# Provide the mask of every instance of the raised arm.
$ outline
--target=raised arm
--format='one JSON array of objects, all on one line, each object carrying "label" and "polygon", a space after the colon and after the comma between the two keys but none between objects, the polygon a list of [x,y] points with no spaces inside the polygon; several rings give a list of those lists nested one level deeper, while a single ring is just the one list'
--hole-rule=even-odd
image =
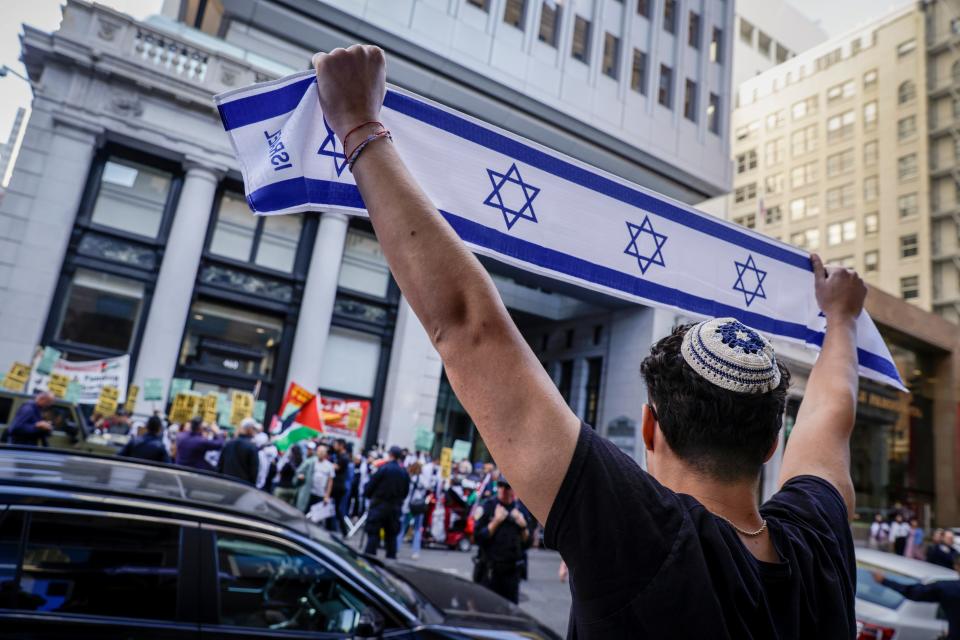
[{"label": "raised arm", "polygon": [[[380,138],[368,146],[352,170],[393,276],[439,353],[453,389],[478,428],[491,453],[529,508],[540,520],[545,522],[574,451],[580,425],[514,324],[487,273],[438,212],[405,167],[393,144]],[[340,139],[363,122],[378,120],[385,91],[385,65],[382,50],[369,46],[355,46],[314,56],[320,100],[326,120]],[[376,128],[369,126],[351,134],[345,145],[348,153]],[[400,147],[410,141],[398,140]]]},{"label": "raised arm", "polygon": [[858,388],[858,374],[856,344],[857,336],[856,321],[862,310],[867,289],[862,280],[854,271],[839,267],[825,267],[818,255],[811,256],[814,271],[817,302],[826,319],[827,328],[823,346],[810,375],[796,421],[785,450],[780,477],[781,485],[791,478],[801,475],[814,475],[830,481],[843,496],[849,513],[853,514],[855,499],[849,468],[850,463],[849,442],[855,419]]}]

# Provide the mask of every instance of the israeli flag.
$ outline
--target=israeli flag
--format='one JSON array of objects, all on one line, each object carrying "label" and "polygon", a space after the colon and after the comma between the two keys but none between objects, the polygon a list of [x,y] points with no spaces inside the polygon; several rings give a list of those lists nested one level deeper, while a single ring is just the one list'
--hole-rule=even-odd
[{"label": "israeli flag", "polygon": [[[826,323],[815,302],[813,274],[808,254],[796,248],[716,218],[501,129],[398,88],[388,87],[381,115],[409,169],[456,232],[471,249],[514,266],[631,301],[704,317],[732,316],[763,333],[820,349]],[[365,216],[364,203],[348,168],[342,145],[322,117],[312,70],[221,94],[214,99],[241,166],[248,204],[257,215],[273,215],[307,211],[335,211]],[[905,390],[887,346],[866,311],[858,318],[858,364],[862,376]]]}]

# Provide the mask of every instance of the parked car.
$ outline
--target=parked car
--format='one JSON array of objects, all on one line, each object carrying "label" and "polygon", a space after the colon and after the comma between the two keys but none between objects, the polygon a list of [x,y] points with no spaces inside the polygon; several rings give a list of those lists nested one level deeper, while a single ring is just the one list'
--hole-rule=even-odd
[{"label": "parked car", "polygon": [[859,633],[858,640],[935,640],[946,635],[947,623],[942,611],[936,603],[916,602],[905,599],[900,593],[876,582],[872,575],[872,571],[881,571],[891,580],[905,584],[928,583],[941,580],[954,580],[958,578],[957,572],[936,565],[890,553],[860,547],[856,550],[857,566],[856,615]]},{"label": "parked car", "polygon": [[32,447],[0,446],[0,626],[4,638],[195,638],[229,640],[256,638],[377,638],[434,640],[444,638],[558,639],[556,635],[509,602],[475,584],[445,574],[361,555],[307,520],[302,513],[280,500],[233,479],[158,463]]},{"label": "parked car", "polygon": [[[99,435],[94,432],[85,414],[78,405],[58,399],[53,405],[44,410],[45,417],[53,424],[53,430],[48,439],[49,446],[53,448],[107,454],[116,454],[128,440],[130,436],[113,434]],[[21,406],[34,398],[30,395],[0,389],[0,435],[6,430]]]}]

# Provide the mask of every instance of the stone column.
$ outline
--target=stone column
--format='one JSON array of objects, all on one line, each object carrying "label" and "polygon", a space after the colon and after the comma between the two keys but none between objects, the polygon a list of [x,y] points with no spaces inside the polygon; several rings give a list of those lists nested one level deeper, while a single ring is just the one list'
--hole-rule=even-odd
[{"label": "stone column", "polygon": [[159,378],[164,380],[164,398],[161,404],[166,402],[168,383],[174,374],[208,227],[218,184],[223,174],[223,170],[191,162],[188,167],[167,244],[174,251],[168,251],[163,259],[154,291],[137,361],[134,382],[142,388],[145,378]]},{"label": "stone column", "polygon": [[348,226],[348,217],[340,213],[327,212],[322,215],[311,258],[303,299],[301,303],[287,378],[288,384],[293,381],[311,391],[316,391],[319,386],[322,360],[331,322],[340,268]]}]

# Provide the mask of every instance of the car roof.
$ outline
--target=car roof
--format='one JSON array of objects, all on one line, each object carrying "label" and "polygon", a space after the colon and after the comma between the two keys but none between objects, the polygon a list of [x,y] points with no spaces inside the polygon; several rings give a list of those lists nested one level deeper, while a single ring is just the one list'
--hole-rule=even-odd
[{"label": "car roof", "polygon": [[958,578],[957,572],[928,562],[905,557],[900,555],[867,548],[856,548],[856,554],[857,560],[877,567],[911,577],[923,582],[938,580],[954,580]]},{"label": "car roof", "polygon": [[291,528],[302,534],[308,534],[308,526],[304,514],[287,503],[246,483],[211,472],[204,472],[173,465],[119,457],[45,448],[4,445],[0,447],[0,493],[3,485],[30,486],[64,490],[85,490],[117,496],[143,498],[183,504],[261,520]]}]

